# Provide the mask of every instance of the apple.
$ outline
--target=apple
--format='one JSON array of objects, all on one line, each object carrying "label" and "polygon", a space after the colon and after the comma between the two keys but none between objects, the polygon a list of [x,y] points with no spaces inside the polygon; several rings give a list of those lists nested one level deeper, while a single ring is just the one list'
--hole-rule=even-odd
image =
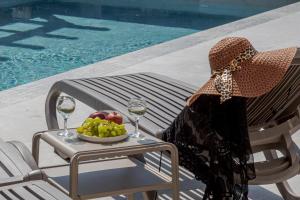
[{"label": "apple", "polygon": [[119,113],[115,112],[113,112],[109,113],[106,117],[106,121],[107,120],[114,122],[118,124],[122,124],[123,122],[123,118]]},{"label": "apple", "polygon": [[93,119],[97,117],[101,119],[106,119],[106,117],[107,117],[109,113],[100,111],[96,111],[98,112],[95,112],[89,115],[89,118],[93,118]]}]

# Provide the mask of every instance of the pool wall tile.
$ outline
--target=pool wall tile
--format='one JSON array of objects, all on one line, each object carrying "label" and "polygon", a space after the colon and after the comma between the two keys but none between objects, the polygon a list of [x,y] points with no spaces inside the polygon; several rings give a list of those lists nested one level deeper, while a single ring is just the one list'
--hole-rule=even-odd
[{"label": "pool wall tile", "polygon": [[[294,3],[299,1],[297,0],[247,0],[243,1],[239,0],[150,0],[152,1],[146,0],[44,0],[42,1],[55,2],[86,3],[104,6],[123,7],[135,8],[146,9],[156,9],[170,11],[190,12],[207,14],[222,15],[234,16],[245,17],[259,13],[268,10],[280,7],[289,4]],[[8,7],[41,1],[42,0],[0,0],[0,7]]]},{"label": "pool wall tile", "polygon": [[268,10],[280,7],[289,4],[297,2],[298,0],[240,0],[149,0],[86,0],[55,0],[61,2],[75,2],[79,3],[81,2],[105,6],[121,7],[125,7],[147,9],[154,9],[174,11],[186,12],[201,13],[206,14],[223,15],[244,17]]},{"label": "pool wall tile", "polygon": [[0,0],[0,8],[3,7],[8,7],[15,6],[20,4],[31,3],[39,1],[40,0]]}]

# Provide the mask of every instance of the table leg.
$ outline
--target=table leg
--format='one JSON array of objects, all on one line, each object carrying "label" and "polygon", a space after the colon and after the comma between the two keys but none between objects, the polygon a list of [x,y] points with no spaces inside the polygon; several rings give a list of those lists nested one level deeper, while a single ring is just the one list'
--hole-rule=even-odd
[{"label": "table leg", "polygon": [[[155,200],[157,191],[149,191],[141,193],[143,194],[143,198],[146,200]],[[145,159],[144,154],[135,154],[137,155],[132,155],[128,157],[132,157],[136,159],[145,164],[146,164],[146,160]]]},{"label": "table leg", "polygon": [[69,186],[70,188],[69,195],[72,199],[76,200],[79,199],[78,190],[78,163],[79,165],[78,157],[79,156],[75,155],[71,158],[70,165],[70,182]]},{"label": "table leg", "polygon": [[[149,191],[141,193],[143,194],[143,198],[146,200],[155,200],[155,198],[157,191]],[[146,161],[144,157],[144,154],[135,154],[137,155],[132,155],[128,157],[132,157],[136,159],[145,164],[146,164]]]},{"label": "table leg", "polygon": [[171,144],[170,145],[172,146],[171,151],[171,159],[172,173],[173,191],[173,200],[178,200],[180,199],[179,194],[179,164],[178,155],[178,151],[175,145]]},{"label": "table leg", "polygon": [[146,200],[155,200],[156,198],[157,191],[146,191],[148,192],[143,192],[143,198]]},{"label": "table leg", "polygon": [[127,200],[134,200],[134,194],[128,194],[130,195],[125,195],[127,196]]},{"label": "table leg", "polygon": [[40,140],[42,132],[38,132],[34,134],[32,141],[32,153],[33,157],[37,164],[38,167],[39,165],[39,156]]}]

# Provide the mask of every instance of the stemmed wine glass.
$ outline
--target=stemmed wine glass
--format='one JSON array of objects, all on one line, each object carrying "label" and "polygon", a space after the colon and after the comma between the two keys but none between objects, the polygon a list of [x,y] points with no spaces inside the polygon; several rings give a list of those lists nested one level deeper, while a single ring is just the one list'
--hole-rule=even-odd
[{"label": "stemmed wine glass", "polygon": [[71,114],[74,112],[76,104],[74,98],[69,96],[60,96],[59,98],[58,96],[56,107],[59,114],[63,117],[64,121],[64,129],[63,131],[58,133],[59,136],[70,137],[74,136],[73,135],[73,133],[68,131],[67,126],[67,121]]},{"label": "stemmed wine glass", "polygon": [[128,102],[128,110],[129,114],[133,116],[135,119],[135,131],[129,135],[134,138],[139,138],[140,136],[140,134],[138,130],[139,121],[140,117],[144,116],[144,113],[145,115],[147,109],[147,105],[145,99],[141,97],[132,97]]}]

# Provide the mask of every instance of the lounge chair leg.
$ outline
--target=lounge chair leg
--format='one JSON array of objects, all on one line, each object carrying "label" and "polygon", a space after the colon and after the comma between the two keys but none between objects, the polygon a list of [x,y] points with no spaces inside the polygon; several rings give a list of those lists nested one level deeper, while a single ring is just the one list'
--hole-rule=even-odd
[{"label": "lounge chair leg", "polygon": [[[277,183],[276,185],[283,198],[286,200],[300,200],[300,193],[296,194],[290,186],[288,182],[286,181],[282,181],[284,182]],[[293,154],[296,154],[296,156],[300,156],[299,152],[300,152],[299,148],[295,145],[294,148]],[[290,136],[289,135],[286,139],[286,136],[284,141],[290,141],[292,140]],[[294,163],[299,165],[298,170],[299,170],[298,174],[299,172],[300,174],[300,163]],[[271,154],[272,158],[277,157],[277,155]],[[286,146],[288,145],[286,144],[285,144]],[[299,192],[299,191],[300,190],[296,191]]]},{"label": "lounge chair leg", "polygon": [[294,192],[287,181],[282,182],[276,184],[276,185],[283,198],[286,200],[300,200],[300,196],[294,193]]},{"label": "lounge chair leg", "polygon": [[[280,193],[285,200],[300,200],[300,196],[296,194],[295,193],[287,181],[282,181],[284,182],[276,183],[276,185]],[[269,161],[272,158],[278,158],[278,157],[275,151],[264,151],[265,158],[266,157]],[[298,151],[300,150],[298,149],[297,149]],[[299,164],[300,166],[300,163]]]}]

